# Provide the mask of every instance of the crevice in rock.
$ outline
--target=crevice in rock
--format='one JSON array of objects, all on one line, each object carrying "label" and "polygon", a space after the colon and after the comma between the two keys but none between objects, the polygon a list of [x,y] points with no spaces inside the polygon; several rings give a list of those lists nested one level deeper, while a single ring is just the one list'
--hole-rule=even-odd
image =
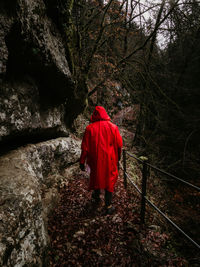
[{"label": "crevice in rock", "polygon": [[13,134],[0,139],[0,145],[1,149],[0,152],[0,156],[1,156],[7,153],[12,150],[16,149],[20,147],[25,146],[28,144],[34,144],[38,143],[43,142],[61,137],[68,137],[70,133],[59,131],[56,126],[56,128],[46,129],[40,130],[42,131],[36,130],[31,132],[31,133],[26,130],[22,132]]},{"label": "crevice in rock", "polygon": [[23,80],[27,76],[31,76],[36,82],[38,86],[40,97],[41,104],[47,106],[55,106],[62,103],[65,103],[66,99],[71,97],[73,94],[73,84],[72,80],[63,73],[49,57],[48,61],[45,57],[45,51],[43,51],[41,47],[37,46],[31,38],[30,36],[28,42],[25,36],[22,36],[22,32],[20,23],[18,22],[13,25],[9,33],[5,39],[9,54],[7,63],[7,67],[6,80]]},{"label": "crevice in rock", "polygon": [[65,48],[65,52],[68,64],[71,72],[73,72],[73,64],[71,61],[70,52],[67,48],[67,42],[66,27],[66,20],[67,16],[66,12],[67,6],[67,1],[63,0],[44,0],[44,3],[46,7],[46,11],[48,15],[48,17],[50,17],[52,21],[56,26],[61,34],[64,42],[66,44]]},{"label": "crevice in rock", "polygon": [[8,14],[9,15],[17,14],[16,13],[17,0],[8,0],[6,1],[0,1],[0,13],[4,13],[4,12]]},{"label": "crevice in rock", "polygon": [[14,245],[8,245],[4,254],[3,259],[3,264],[7,264],[7,262],[12,252],[15,247]]}]

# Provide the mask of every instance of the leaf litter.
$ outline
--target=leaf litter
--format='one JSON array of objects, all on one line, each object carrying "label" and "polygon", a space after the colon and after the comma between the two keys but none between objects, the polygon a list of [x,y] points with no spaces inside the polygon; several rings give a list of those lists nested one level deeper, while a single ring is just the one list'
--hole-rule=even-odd
[{"label": "leaf litter", "polygon": [[[91,200],[91,192],[88,191],[88,179],[82,175],[75,177],[60,190],[60,201],[55,209],[49,217],[48,228],[51,243],[48,255],[49,261],[49,266],[57,267],[64,266],[123,266],[186,266],[186,261],[176,255],[176,253],[168,249],[168,243],[169,237],[167,233],[158,232],[156,227],[152,229],[152,227],[140,227],[140,198],[134,191],[129,189],[125,190],[122,178],[118,179],[113,196],[113,204],[117,211],[112,215],[105,215],[104,192],[102,191],[100,204],[97,207]],[[149,215],[148,220],[150,223],[154,220]]]}]

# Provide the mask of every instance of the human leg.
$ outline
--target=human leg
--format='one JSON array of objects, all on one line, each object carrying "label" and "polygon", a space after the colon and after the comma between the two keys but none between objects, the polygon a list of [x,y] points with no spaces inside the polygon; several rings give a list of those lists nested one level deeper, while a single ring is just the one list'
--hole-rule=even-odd
[{"label": "human leg", "polygon": [[105,190],[105,202],[106,210],[106,214],[114,214],[112,213],[116,210],[115,209],[112,205],[112,192],[110,192],[107,190]]},{"label": "human leg", "polygon": [[100,189],[95,189],[92,194],[92,198],[96,201],[94,202],[99,202],[100,200]]},{"label": "human leg", "polygon": [[109,192],[109,191],[105,189],[105,203],[106,207],[110,206],[112,203],[112,192]]}]

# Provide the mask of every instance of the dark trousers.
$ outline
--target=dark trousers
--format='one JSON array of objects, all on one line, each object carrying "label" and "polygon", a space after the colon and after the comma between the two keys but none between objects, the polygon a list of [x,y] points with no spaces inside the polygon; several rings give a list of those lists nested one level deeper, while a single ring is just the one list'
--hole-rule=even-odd
[{"label": "dark trousers", "polygon": [[[106,206],[110,206],[112,202],[112,192],[110,192],[105,189],[105,204]],[[93,191],[92,197],[96,200],[98,200],[96,201],[100,200],[100,189],[97,189]]]}]

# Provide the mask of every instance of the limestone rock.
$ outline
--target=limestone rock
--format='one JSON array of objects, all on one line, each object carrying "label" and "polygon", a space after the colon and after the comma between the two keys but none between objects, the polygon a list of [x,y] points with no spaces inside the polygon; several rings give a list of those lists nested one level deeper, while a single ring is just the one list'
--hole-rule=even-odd
[{"label": "limestone rock", "polygon": [[74,119],[82,110],[82,99],[78,99],[71,73],[68,64],[66,39],[56,24],[48,14],[47,9],[54,9],[55,1],[37,0],[0,0],[0,156],[0,266],[43,266],[45,261],[45,252],[48,246],[47,221],[47,216],[51,209],[58,199],[58,188],[67,182],[62,176],[60,171],[72,166],[78,161],[80,154],[80,141],[76,140],[69,136],[69,129]]},{"label": "limestone rock", "polygon": [[40,134],[42,140],[42,134],[45,135],[59,136],[60,133],[63,137],[69,135],[64,122],[65,107],[62,104],[55,107],[50,107],[44,110],[41,107],[39,99],[39,92],[36,86],[33,85],[16,83],[12,85],[9,83],[0,86],[0,130],[1,142],[5,139],[9,139],[9,136],[13,137],[14,136],[20,135],[24,136]]},{"label": "limestone rock", "polygon": [[[32,138],[39,136],[41,140],[69,135],[65,124],[69,127],[73,120],[82,110],[83,106],[80,101],[85,101],[77,98],[77,94],[68,64],[66,39],[63,33],[48,14],[44,0],[12,0],[14,1],[1,0],[0,3],[0,108],[0,144],[21,138],[28,136]],[[56,3],[52,1],[47,5],[50,7]]]},{"label": "limestone rock", "polygon": [[66,138],[60,138],[24,147],[10,152],[0,158],[0,266],[34,266],[43,266],[45,259],[45,253],[49,240],[47,230],[47,216],[58,199],[58,188],[63,182],[67,182],[59,172],[61,170],[77,162],[80,156],[80,141],[75,140],[70,137]]},{"label": "limestone rock", "polygon": [[70,88],[73,89],[73,83],[66,56],[65,46],[62,37],[60,33],[46,13],[45,5],[43,0],[18,0],[7,3],[7,0],[2,0],[0,7],[1,7],[0,18],[1,25],[0,30],[0,37],[3,45],[0,51],[0,60],[2,65],[0,74],[14,75],[15,77],[19,75],[23,77],[25,73],[32,77],[36,78],[42,87],[42,91],[46,91],[49,95],[47,97],[53,96],[58,98],[68,96],[70,92]]}]

